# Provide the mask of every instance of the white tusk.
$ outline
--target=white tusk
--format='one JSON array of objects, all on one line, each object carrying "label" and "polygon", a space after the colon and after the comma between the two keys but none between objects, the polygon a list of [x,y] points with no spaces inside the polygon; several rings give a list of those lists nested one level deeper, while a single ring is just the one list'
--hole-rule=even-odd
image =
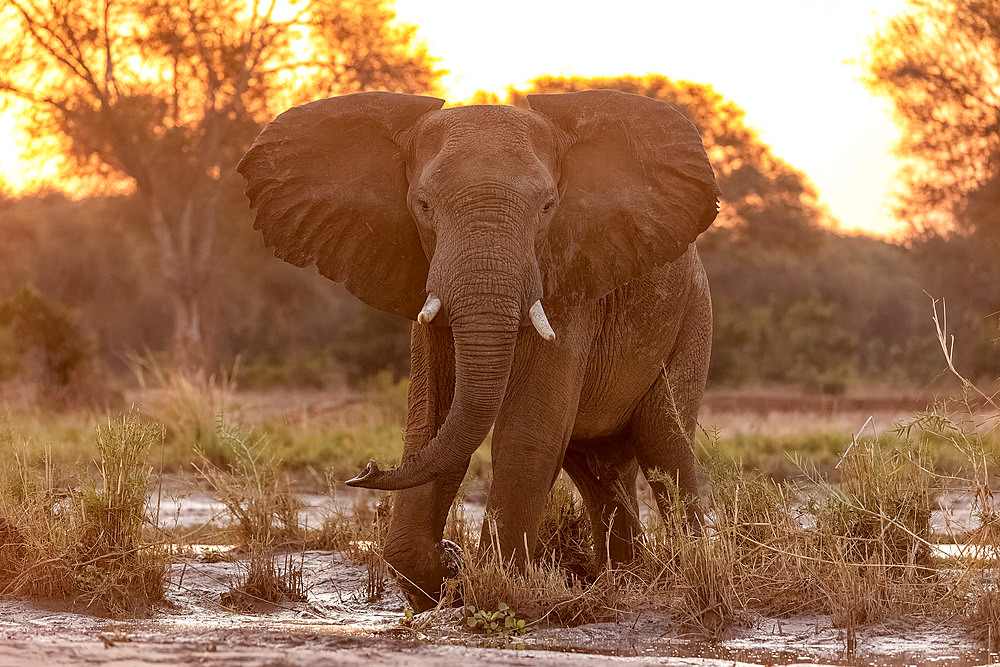
[{"label": "white tusk", "polygon": [[440,309],[442,302],[434,293],[429,293],[424,305],[422,309],[418,315],[417,320],[420,324],[425,325],[432,321]]},{"label": "white tusk", "polygon": [[529,311],[529,316],[533,325],[541,337],[547,341],[551,341],[555,339],[556,335],[549,323],[540,300],[537,300],[531,307]]}]

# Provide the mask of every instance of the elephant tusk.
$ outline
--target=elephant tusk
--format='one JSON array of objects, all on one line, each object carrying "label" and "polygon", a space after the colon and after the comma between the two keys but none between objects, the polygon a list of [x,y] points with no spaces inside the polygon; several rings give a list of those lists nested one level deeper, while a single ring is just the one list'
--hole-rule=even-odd
[{"label": "elephant tusk", "polygon": [[531,322],[541,337],[547,341],[551,341],[555,339],[556,335],[549,323],[540,300],[537,300],[531,307],[529,311],[529,315]]},{"label": "elephant tusk", "polygon": [[420,324],[425,325],[432,321],[440,309],[442,302],[434,293],[429,293],[424,305],[422,309],[418,315],[417,320]]}]

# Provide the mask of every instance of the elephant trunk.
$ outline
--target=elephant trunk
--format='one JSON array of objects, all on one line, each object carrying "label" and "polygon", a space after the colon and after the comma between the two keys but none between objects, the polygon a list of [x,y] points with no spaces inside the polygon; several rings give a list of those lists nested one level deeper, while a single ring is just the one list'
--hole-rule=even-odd
[{"label": "elephant trunk", "polygon": [[[451,408],[437,435],[422,449],[403,458],[399,467],[382,471],[373,461],[355,478],[346,482],[350,486],[387,490],[396,490],[418,486],[432,481],[441,476],[463,469],[469,458],[483,442],[494,422],[505,395],[513,361],[515,345],[523,313],[526,309],[524,281],[508,274],[497,278],[495,269],[483,268],[465,274],[459,284],[475,283],[474,273],[488,278],[479,281],[478,289],[450,290],[444,300],[448,307],[455,348],[455,393]],[[495,259],[487,263],[495,267]]]}]

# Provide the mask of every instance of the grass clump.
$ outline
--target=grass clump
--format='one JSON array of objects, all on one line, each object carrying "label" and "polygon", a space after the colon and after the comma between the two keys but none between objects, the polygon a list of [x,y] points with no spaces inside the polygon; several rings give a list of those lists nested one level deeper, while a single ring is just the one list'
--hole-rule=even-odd
[{"label": "grass clump", "polygon": [[734,597],[737,593],[734,577],[736,565],[732,541],[711,536],[712,526],[706,525],[700,534],[693,530],[687,515],[687,508],[673,477],[656,472],[651,481],[663,485],[669,495],[667,515],[652,515],[647,523],[635,564],[628,569],[631,583],[629,606],[646,603],[673,613],[683,627],[706,636],[716,636],[732,623],[739,605]]},{"label": "grass clump", "polygon": [[292,493],[287,480],[280,472],[281,461],[270,454],[268,438],[219,423],[213,441],[219,444],[226,460],[231,461],[225,469],[215,465],[204,452],[199,452],[201,463],[196,467],[208,488],[224,505],[230,518],[230,528],[234,541],[246,555],[246,566],[230,584],[230,590],[222,595],[222,604],[240,611],[253,611],[263,604],[276,604],[282,601],[302,601],[306,599],[301,563],[297,568],[287,553],[283,567],[277,564],[279,550],[302,544],[303,534],[299,521],[300,502]]},{"label": "grass clump", "polygon": [[17,453],[24,450],[24,439],[9,427],[0,429],[0,440],[14,456],[4,467],[0,501],[0,595],[7,597],[61,598],[114,616],[139,611],[163,600],[168,558],[147,536],[146,527],[153,522],[147,500],[150,489],[150,469],[146,462],[151,448],[163,441],[163,427],[140,419],[133,410],[96,428],[94,436],[99,456],[95,478],[83,471],[72,477],[56,469],[50,460],[32,461]]},{"label": "grass clump", "polygon": [[[579,540],[582,508],[567,482],[552,493],[546,512],[546,519],[556,531],[539,541],[538,558],[529,558],[523,566],[502,557],[494,518],[487,517],[486,522],[490,543],[476,546],[473,536],[468,534],[458,541],[463,547],[464,561],[452,584],[446,586],[453,598],[460,599],[466,607],[481,610],[499,610],[505,606],[512,616],[525,621],[528,628],[544,623],[572,626],[587,623],[608,621],[617,618],[622,600],[619,580],[615,573],[607,570],[593,574],[589,560],[583,561],[581,554],[589,558],[589,546],[585,552]],[[585,562],[590,574],[581,576],[566,567],[582,567]]]},{"label": "grass clump", "polygon": [[365,503],[356,505],[353,537],[350,541],[347,553],[355,561],[365,566],[366,576],[361,593],[364,599],[369,602],[376,600],[385,592],[386,582],[389,575],[389,567],[384,555],[392,504],[392,494],[383,491],[372,504]]},{"label": "grass clump", "polygon": [[592,546],[590,522],[586,509],[571,483],[561,476],[554,485],[548,496],[539,527],[537,542],[534,555],[535,559],[560,569],[577,578],[586,579],[594,575],[594,552]]},{"label": "grass clump", "polygon": [[212,440],[217,442],[229,463],[224,467],[214,464],[207,453],[199,450],[200,463],[195,466],[204,484],[224,505],[229,516],[232,542],[247,550],[254,543],[285,547],[295,544],[301,539],[299,512],[302,505],[292,492],[286,476],[281,473],[281,460],[271,453],[268,437],[219,422]]},{"label": "grass clump", "polygon": [[822,566],[816,572],[817,586],[825,596],[835,625],[852,629],[860,623],[880,621],[893,616],[925,612],[933,605],[943,603],[949,595],[931,562],[930,519],[936,500],[939,482],[928,454],[916,442],[906,449],[884,446],[876,439],[853,443],[843,459],[843,480],[840,486],[818,485],[824,496],[810,507],[816,522],[816,553]]},{"label": "grass clump", "polygon": [[254,542],[248,546],[248,556],[245,564],[240,566],[240,570],[230,585],[229,590],[221,595],[221,601],[223,605],[235,611],[246,612],[265,610],[270,606],[277,605],[283,602],[302,602],[308,599],[303,577],[303,569],[301,561],[296,565],[293,554],[289,553],[284,554],[282,564],[278,566],[275,552],[270,545]]},{"label": "grass clump", "polygon": [[969,627],[991,651],[1000,649],[1000,572],[996,569],[1000,555],[1000,513],[995,506],[993,484],[998,463],[996,446],[1000,427],[1000,410],[993,398],[985,395],[969,383],[962,397],[951,401],[937,402],[898,427],[898,432],[908,438],[920,437],[962,457],[967,463],[962,473],[966,493],[971,499],[971,513],[977,522],[972,529],[954,536],[948,540],[960,546],[956,556],[946,563],[958,572],[964,585],[956,590],[964,594],[964,604],[959,607],[968,620]]},{"label": "grass clump", "polygon": [[926,564],[929,557],[930,519],[938,491],[938,478],[933,472],[933,463],[919,443],[905,450],[893,447],[882,447],[878,441],[854,442],[842,460],[843,480],[839,487],[826,484],[818,484],[826,496],[813,508],[820,533],[838,538],[844,543],[840,548],[852,561],[891,564]]}]

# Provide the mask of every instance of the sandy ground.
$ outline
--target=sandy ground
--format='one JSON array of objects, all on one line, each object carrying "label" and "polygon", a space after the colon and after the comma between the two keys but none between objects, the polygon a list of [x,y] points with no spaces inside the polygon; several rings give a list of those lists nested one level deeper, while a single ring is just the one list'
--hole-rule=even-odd
[{"label": "sandy ground", "polygon": [[179,558],[171,567],[166,604],[147,618],[113,620],[77,612],[60,605],[20,601],[0,602],[0,665],[163,665],[186,664],[225,665],[400,664],[427,665],[467,663],[529,665],[547,664],[780,665],[803,663],[824,664],[905,665],[915,664],[968,665],[988,663],[990,656],[957,624],[933,624],[916,617],[858,630],[856,654],[845,654],[846,635],[824,616],[805,616],[788,619],[750,618],[713,645],[684,635],[666,615],[650,612],[626,615],[614,622],[584,625],[573,628],[546,627],[537,629],[517,640],[525,649],[514,648],[512,642],[462,631],[459,609],[417,616],[417,630],[402,626],[403,600],[391,583],[377,599],[366,600],[362,587],[368,576],[364,568],[333,552],[310,551],[293,557],[302,568],[309,598],[306,602],[281,604],[253,613],[235,613],[220,603],[241,563],[216,561],[205,554]]}]

